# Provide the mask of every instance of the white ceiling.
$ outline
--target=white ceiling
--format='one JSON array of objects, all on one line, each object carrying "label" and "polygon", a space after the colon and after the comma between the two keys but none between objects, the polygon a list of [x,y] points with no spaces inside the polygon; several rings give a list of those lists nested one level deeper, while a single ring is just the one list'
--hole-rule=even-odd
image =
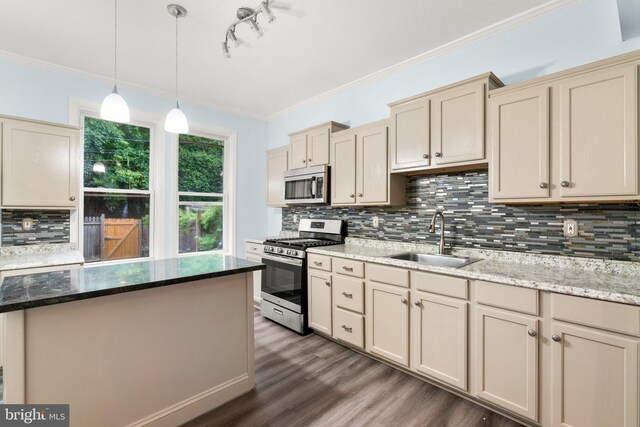
[{"label": "white ceiling", "polygon": [[[221,43],[228,25],[233,21],[236,9],[241,6],[257,7],[259,0],[178,0],[188,11],[188,16],[180,20],[180,75],[181,95],[253,114],[269,115],[327,91],[408,59],[547,2],[538,0],[306,0],[274,0],[274,9],[277,19],[271,24],[264,23],[265,36],[257,40],[246,25],[238,28],[238,36],[246,42],[244,46],[231,48],[232,59],[224,60],[221,50]],[[107,77],[113,74],[113,0],[38,0],[18,1],[0,0],[0,50]],[[119,78],[123,81],[166,92],[174,91],[174,18],[165,11],[169,0],[119,0]]]}]

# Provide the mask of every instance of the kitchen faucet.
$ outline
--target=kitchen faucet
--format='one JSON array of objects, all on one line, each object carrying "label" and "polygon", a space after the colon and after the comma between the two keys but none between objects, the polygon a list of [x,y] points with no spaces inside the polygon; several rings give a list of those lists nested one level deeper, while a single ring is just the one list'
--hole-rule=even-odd
[{"label": "kitchen faucet", "polygon": [[444,254],[445,242],[444,232],[445,226],[445,221],[443,213],[437,209],[432,218],[431,223],[429,229],[429,233],[435,233],[435,228],[436,218],[440,216],[441,223],[439,249],[438,254]]}]

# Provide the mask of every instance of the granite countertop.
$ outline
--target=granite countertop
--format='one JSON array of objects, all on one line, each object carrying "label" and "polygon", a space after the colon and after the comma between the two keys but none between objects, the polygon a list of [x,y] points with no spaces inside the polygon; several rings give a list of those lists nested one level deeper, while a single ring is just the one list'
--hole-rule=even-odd
[{"label": "granite countertop", "polygon": [[183,283],[198,280],[249,272],[264,269],[265,265],[234,257],[212,254],[204,254],[159,260],[148,260],[128,263],[83,267],[73,267],[52,272],[28,274],[4,278],[0,287],[0,313],[44,306],[103,296]]},{"label": "granite countertop", "polygon": [[452,252],[456,255],[476,257],[482,260],[461,268],[441,267],[419,264],[415,262],[388,258],[390,256],[410,251],[435,252],[435,247],[431,245],[386,244],[381,242],[361,239],[347,239],[347,244],[308,249],[308,252],[389,265],[471,279],[489,281],[507,285],[516,286],[627,304],[640,305],[640,263],[595,260],[513,253],[509,252],[466,249]]},{"label": "granite countertop", "polygon": [[43,245],[3,247],[0,250],[0,271],[4,271],[66,265],[77,264],[83,264],[84,260],[83,256],[76,248],[76,244],[45,244]]}]

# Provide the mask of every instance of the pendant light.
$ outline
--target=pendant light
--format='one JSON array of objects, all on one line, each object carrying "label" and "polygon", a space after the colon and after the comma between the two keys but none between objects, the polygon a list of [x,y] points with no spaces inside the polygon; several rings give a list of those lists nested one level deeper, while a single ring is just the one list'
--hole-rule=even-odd
[{"label": "pendant light", "polygon": [[176,68],[175,73],[176,106],[167,115],[165,121],[165,131],[172,133],[178,133],[183,134],[188,133],[188,123],[186,117],[180,107],[178,101],[178,18],[186,16],[187,10],[182,6],[174,4],[171,4],[166,7],[169,13],[176,18],[176,35],[175,39],[176,43],[175,57],[176,55],[175,68]]},{"label": "pendant light", "polygon": [[115,0],[115,12],[114,49],[114,87],[112,93],[105,98],[101,106],[100,116],[102,119],[116,122],[127,123],[130,121],[130,113],[126,102],[118,92],[117,89],[117,11],[117,0]]}]

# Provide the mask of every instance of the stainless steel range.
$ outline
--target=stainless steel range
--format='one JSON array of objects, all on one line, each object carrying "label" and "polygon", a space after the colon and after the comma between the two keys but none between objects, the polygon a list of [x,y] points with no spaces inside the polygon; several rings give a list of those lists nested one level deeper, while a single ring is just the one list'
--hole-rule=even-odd
[{"label": "stainless steel range", "polygon": [[261,307],[261,314],[301,334],[309,333],[307,317],[307,248],[330,245],[340,244],[344,242],[346,228],[344,222],[340,220],[323,220],[301,219],[299,225],[299,238],[268,239],[264,241],[264,252],[261,262],[268,267],[262,272]]}]

